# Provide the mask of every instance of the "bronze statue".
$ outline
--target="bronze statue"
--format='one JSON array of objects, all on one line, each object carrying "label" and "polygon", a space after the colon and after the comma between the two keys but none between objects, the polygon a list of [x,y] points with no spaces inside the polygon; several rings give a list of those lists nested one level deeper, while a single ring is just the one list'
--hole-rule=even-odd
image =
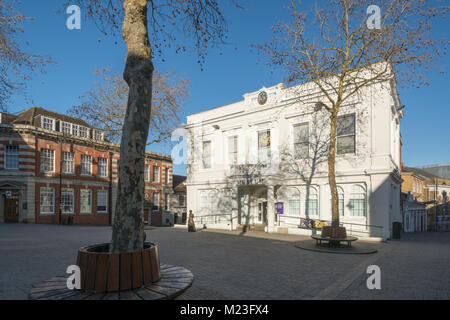
[{"label": "bronze statue", "polygon": [[189,211],[188,228],[188,232],[196,232],[196,229],[194,219],[194,213],[193,215],[192,210]]}]

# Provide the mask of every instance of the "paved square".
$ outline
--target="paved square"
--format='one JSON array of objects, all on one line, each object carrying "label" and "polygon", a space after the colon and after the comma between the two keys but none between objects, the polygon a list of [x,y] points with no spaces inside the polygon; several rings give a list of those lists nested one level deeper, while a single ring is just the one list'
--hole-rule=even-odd
[{"label": "paved square", "polygon": [[[195,275],[194,285],[178,299],[450,299],[450,233],[426,233],[405,235],[403,240],[379,244],[379,252],[371,255],[350,255],[328,254],[306,251],[294,247],[294,242],[306,238],[299,236],[255,234],[242,235],[237,232],[218,232],[212,230],[190,233],[183,229],[159,228],[146,231],[149,240],[159,244],[161,263],[180,265],[191,270]],[[65,273],[67,266],[75,264],[77,250],[82,245],[109,242],[111,234],[110,227],[55,226],[51,225],[11,225],[1,224],[0,229],[0,299],[26,299],[32,284]],[[366,267],[373,264],[381,267],[381,290],[368,290],[366,286]]]}]

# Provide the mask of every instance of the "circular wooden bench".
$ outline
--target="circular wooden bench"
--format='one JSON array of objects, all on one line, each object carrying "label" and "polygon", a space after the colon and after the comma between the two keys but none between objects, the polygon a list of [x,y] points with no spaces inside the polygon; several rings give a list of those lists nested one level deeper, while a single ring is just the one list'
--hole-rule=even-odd
[{"label": "circular wooden bench", "polygon": [[313,235],[312,238],[316,240],[316,245],[321,245],[322,241],[328,242],[329,246],[334,246],[339,247],[341,242],[347,242],[347,247],[351,247],[351,243],[358,240],[358,238],[350,236],[347,236],[346,229],[342,227],[323,226],[322,230],[321,235]]},{"label": "circular wooden bench", "polygon": [[340,247],[340,243],[343,242],[347,242],[347,247],[351,247],[351,243],[358,240],[358,238],[356,237],[351,237],[353,236],[342,238],[338,238],[324,237],[316,235],[313,235],[312,238],[316,240],[316,245],[321,245],[322,243],[322,241],[327,241],[330,247],[333,246]]},{"label": "circular wooden bench", "polygon": [[190,271],[182,267],[162,264],[160,267],[161,275],[160,279],[156,282],[133,289],[113,292],[102,292],[78,290],[71,290],[67,288],[67,281],[68,275],[55,277],[32,286],[29,296],[30,300],[162,300],[173,299],[187,290],[192,284],[194,277]]}]

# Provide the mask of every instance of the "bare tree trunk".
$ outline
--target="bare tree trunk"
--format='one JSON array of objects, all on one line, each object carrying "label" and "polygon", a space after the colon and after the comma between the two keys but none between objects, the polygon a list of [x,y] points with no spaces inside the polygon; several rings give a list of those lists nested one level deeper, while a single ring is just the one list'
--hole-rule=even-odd
[{"label": "bare tree trunk", "polygon": [[111,252],[127,252],[142,249],[144,241],[144,224],[143,220],[144,204],[144,157],[149,128],[152,93],[152,75],[154,69],[151,58],[151,49],[148,38],[147,15],[147,0],[124,0],[124,18],[122,35],[128,48],[128,55],[124,74],[124,78],[129,86],[129,93],[126,116],[124,122],[121,144],[118,186],[118,191],[112,237]]},{"label": "bare tree trunk", "polygon": [[329,182],[332,199],[332,227],[339,227],[339,205],[337,188],[336,181],[335,171],[336,149],[336,145],[337,123],[337,114],[338,112],[334,110],[339,108],[332,108],[334,109],[331,114],[330,119],[331,120],[330,143],[328,163],[329,173]]},{"label": "bare tree trunk", "polygon": [[309,210],[310,204],[310,193],[311,183],[312,179],[309,179],[307,182],[306,190],[305,203],[306,204],[305,209],[305,218],[308,219],[310,218],[310,214]]}]

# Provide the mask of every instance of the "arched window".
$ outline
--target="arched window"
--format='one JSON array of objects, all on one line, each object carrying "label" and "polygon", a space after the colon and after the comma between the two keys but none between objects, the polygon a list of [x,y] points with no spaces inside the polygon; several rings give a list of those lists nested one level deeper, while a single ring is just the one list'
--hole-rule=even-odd
[{"label": "arched window", "polygon": [[300,216],[300,192],[298,188],[294,187],[284,187],[279,190],[277,194],[278,196],[278,200],[285,203],[286,215],[291,216]]},{"label": "arched window", "polygon": [[199,193],[199,210],[198,215],[203,215],[201,216],[210,215],[213,209],[214,208],[215,208],[217,203],[217,199],[215,190],[201,190]]},{"label": "arched window", "polygon": [[[337,186],[338,195],[339,207],[339,214],[340,216],[344,216],[344,196],[344,192],[342,188],[343,187]],[[330,194],[330,214],[332,214],[332,199]]]},{"label": "arched window", "polygon": [[350,216],[361,217],[365,217],[366,215],[366,196],[365,189],[358,185],[354,185],[352,189],[352,192],[350,196],[349,206],[350,208]]},{"label": "arched window", "polygon": [[[310,187],[306,186],[307,190],[306,194],[307,196],[305,203],[305,213],[307,217],[310,216],[314,216],[318,215],[318,195],[317,191],[314,187]],[[308,193],[308,189],[309,187],[309,191]]]}]

